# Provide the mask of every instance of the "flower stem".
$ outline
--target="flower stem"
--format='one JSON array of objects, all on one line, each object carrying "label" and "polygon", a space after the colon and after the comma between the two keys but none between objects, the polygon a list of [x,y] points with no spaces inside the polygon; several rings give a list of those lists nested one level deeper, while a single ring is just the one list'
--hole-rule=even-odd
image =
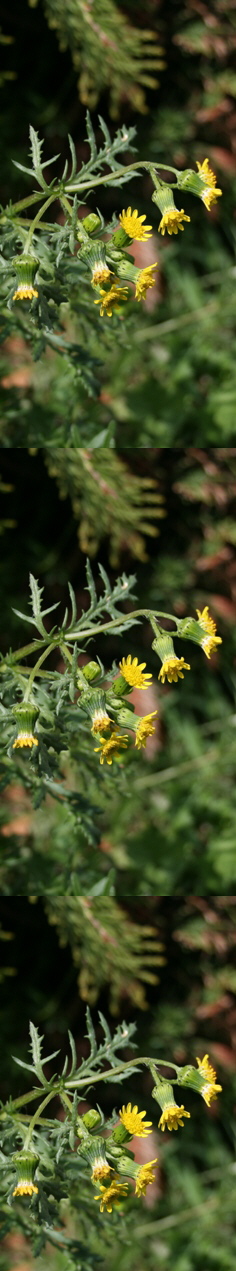
[{"label": "flower stem", "polygon": [[54,200],[54,193],[50,196],[39,210],[31,223],[29,231],[27,237],[24,249],[24,252],[27,253],[31,244],[32,239],[34,231],[38,224],[45,211]]},{"label": "flower stem", "polygon": [[43,1111],[45,1107],[50,1101],[54,1096],[55,1092],[52,1088],[45,1098],[36,1110],[36,1111],[30,1121],[24,1144],[24,1149],[28,1148],[32,1137],[32,1133],[35,1125],[41,1112]]},{"label": "flower stem", "polygon": [[80,1079],[79,1076],[77,1078],[69,1079],[65,1082],[66,1089],[74,1089],[78,1084],[79,1087],[84,1086],[90,1081],[93,1085],[94,1081],[108,1080],[110,1075],[113,1077],[120,1075],[127,1069],[134,1066],[135,1063],[140,1064],[140,1063],[144,1064],[150,1068],[151,1064],[156,1065],[160,1064],[174,1069],[178,1072],[178,1065],[162,1059],[156,1059],[152,1061],[149,1057],[137,1057],[137,1059],[133,1058],[116,1068],[112,1068],[101,1074],[97,1075],[93,1073],[89,1074],[84,1078]]},{"label": "flower stem", "polygon": [[38,670],[42,663],[51,651],[51,647],[47,645],[46,649],[44,649],[38,660],[35,665],[32,669],[30,673],[24,696],[24,702],[27,702],[29,700],[33,682],[36,674],[37,674]]}]

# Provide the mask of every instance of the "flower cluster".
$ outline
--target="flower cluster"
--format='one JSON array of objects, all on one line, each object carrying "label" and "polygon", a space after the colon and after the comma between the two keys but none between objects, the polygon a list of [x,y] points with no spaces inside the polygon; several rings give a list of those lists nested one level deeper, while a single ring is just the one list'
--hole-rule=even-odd
[{"label": "flower cluster", "polygon": [[[158,1156],[140,1165],[136,1160],[132,1142],[136,1137],[143,1139],[153,1132],[153,1122],[146,1118],[146,1111],[129,1102],[121,1107],[106,1124],[99,1108],[91,1108],[82,1114],[70,1104],[71,1082],[69,1077],[69,1093],[63,1088],[61,1096],[58,1087],[58,1078],[55,1077],[57,1095],[64,1105],[65,1098],[73,1120],[73,1135],[71,1146],[73,1153],[73,1182],[77,1178],[80,1187],[81,1166],[88,1171],[88,1187],[93,1186],[95,1202],[99,1203],[101,1213],[111,1214],[114,1208],[122,1213],[124,1203],[133,1196],[139,1198],[146,1194],[147,1188],[155,1183]],[[24,1147],[11,1156],[12,1178],[8,1200],[25,1198],[33,1202],[31,1217],[38,1211],[37,1197],[39,1193],[40,1210],[44,1199],[45,1124],[49,1135],[55,1146],[55,1130],[51,1121],[43,1121],[43,1132],[41,1141],[41,1113],[49,1099],[54,1097],[54,1086],[52,1081],[51,1093],[39,1103],[38,1111],[30,1118],[27,1128],[16,1126],[16,1135],[25,1134]],[[158,1066],[161,1062],[146,1058],[136,1061],[147,1065],[155,1081],[152,1096],[159,1106],[161,1113],[158,1122],[158,1130],[171,1132],[183,1127],[190,1114],[183,1104],[176,1101],[172,1084],[159,1073]],[[175,1068],[175,1086],[190,1086],[201,1095],[208,1107],[222,1089],[216,1082],[216,1074],[206,1054],[202,1059],[197,1058],[197,1069],[191,1064],[181,1068],[162,1059],[161,1066]],[[89,1039],[91,1044],[90,1068],[85,1079],[93,1085],[96,1081],[98,1056],[88,1014]],[[115,1043],[108,1032],[108,1070],[103,1074],[108,1080],[112,1076],[114,1059],[116,1064]],[[31,1036],[34,1055],[37,1042],[37,1066],[41,1040],[36,1029],[31,1025]],[[130,1075],[129,1061],[120,1065],[121,1076]],[[73,1085],[78,1083],[78,1101],[80,1101],[80,1068],[73,1078]],[[37,1153],[32,1145],[37,1119]],[[68,1160],[68,1141],[66,1141],[66,1163]],[[75,1153],[74,1132],[78,1141]],[[102,1046],[102,1067],[104,1062],[104,1047]],[[125,1025],[126,1032],[129,1038],[129,1028]],[[118,1027],[118,1045],[121,1032]],[[6,1166],[9,1174],[9,1156]],[[20,1101],[17,1097],[17,1114]],[[60,1152],[63,1152],[60,1136]],[[68,1172],[65,1164],[65,1177]]]}]

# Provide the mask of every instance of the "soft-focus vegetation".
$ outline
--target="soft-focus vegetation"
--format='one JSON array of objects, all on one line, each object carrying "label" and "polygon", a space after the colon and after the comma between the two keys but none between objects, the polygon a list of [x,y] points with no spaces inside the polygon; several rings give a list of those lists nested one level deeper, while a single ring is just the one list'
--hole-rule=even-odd
[{"label": "soft-focus vegetation", "polygon": [[[86,910],[80,899],[53,901],[4,900],[0,901],[0,919],[5,937],[1,944],[3,966],[14,968],[14,977],[6,976],[1,995],[1,1094],[4,1104],[11,1090],[13,1099],[29,1087],[31,1076],[18,1068],[10,1055],[15,1054],[28,1063],[28,1018],[33,1016],[45,1037],[44,1054],[61,1048],[63,1058],[67,1051],[67,1028],[74,1032],[78,1062],[89,1052],[85,1041],[85,1003],[90,995],[84,979],[93,962],[93,979],[99,993],[97,1005],[91,1009],[98,1041],[102,1035],[96,1011],[100,1007],[109,1020],[112,1034],[125,1015],[128,1024],[137,1019],[137,1041],[139,1054],[168,1057],[177,1064],[196,1063],[196,1056],[209,1055],[223,1089],[210,1108],[190,1090],[184,1092],[191,1117],[174,1135],[157,1131],[158,1109],[151,1097],[152,1079],[145,1069],[128,1079],[124,1085],[101,1083],[98,1099],[106,1118],[125,1101],[146,1109],[147,1118],[153,1122],[154,1135],[147,1140],[136,1139],[133,1147],[140,1160],[158,1157],[157,1188],[148,1188],[146,1200],[129,1203],[127,1216],[114,1213],[100,1216],[88,1182],[83,1177],[72,1220],[70,1208],[61,1203],[62,1241],[81,1240],[80,1261],[83,1266],[90,1250],[91,1266],[96,1252],[105,1271],[117,1269],[121,1256],[128,1271],[159,1266],[174,1271],[215,1271],[233,1271],[235,1260],[235,1174],[233,1113],[235,1098],[234,1034],[235,1026],[235,897],[193,896],[189,898],[146,898],[139,902],[127,897],[120,904],[121,933],[124,922],[134,956],[137,937],[149,925],[164,946],[165,964],[158,968],[159,983],[146,986],[146,1009],[134,1008],[132,983],[127,982],[124,960],[115,1020],[109,1013],[109,1003],[116,993],[117,969],[122,963],[122,942],[117,925],[116,901],[92,900]],[[50,1240],[42,1250],[31,1212],[29,1240],[27,1201],[17,1200],[11,1209],[2,1201],[3,1241],[0,1266],[6,1271],[38,1265],[40,1271],[74,1271],[75,1260],[71,1248],[55,1251]],[[100,962],[103,957],[105,935],[108,954],[113,910],[114,914],[114,938],[103,986],[99,994]],[[58,1062],[54,1060],[46,1068],[47,1080],[53,1073]],[[4,1194],[4,1165],[1,1161],[1,1189]],[[60,1116],[57,1099],[50,1115]],[[132,1059],[132,1051],[128,1047],[122,1058]],[[156,976],[155,955],[151,968]]]},{"label": "soft-focus vegetation", "polygon": [[[59,756],[60,740],[55,736],[56,755],[68,788],[91,800],[92,815],[83,828],[76,819],[76,807],[49,797],[33,811],[28,760],[18,766],[11,785],[13,759],[2,745],[2,828],[1,889],[4,894],[61,893],[60,874],[62,862],[67,862],[69,895],[74,885],[82,895],[109,879],[110,895],[139,895],[235,892],[235,531],[234,514],[236,458],[234,449],[192,449],[119,453],[115,456],[104,451],[104,469],[100,457],[97,469],[91,453],[67,454],[63,470],[61,452],[1,458],[3,484],[14,487],[2,493],[3,519],[15,520],[16,526],[5,528],[1,570],[1,642],[3,655],[31,637],[30,627],[23,626],[11,607],[28,611],[28,574],[30,569],[45,587],[45,605],[67,603],[67,578],[73,583],[79,610],[88,606],[82,547],[93,552],[93,574],[99,591],[100,585],[95,547],[113,585],[118,570],[134,568],[132,552],[137,554],[135,590],[142,608],[159,609],[183,617],[207,606],[215,619],[222,642],[209,660],[200,648],[178,641],[178,654],[185,654],[192,668],[181,681],[162,686],[158,680],[159,663],[152,647],[149,623],[135,626],[120,638],[111,633],[89,642],[89,657],[99,656],[107,669],[123,655],[137,656],[154,678],[152,689],[133,697],[138,715],[158,710],[156,733],[145,750],[122,755],[122,766],[100,767],[89,743],[84,787],[78,753],[81,722],[72,733],[72,769],[68,751]],[[147,531],[140,520],[141,498],[145,500],[153,479],[154,520],[148,519]],[[54,655],[54,668],[62,674],[64,665]],[[68,848],[74,855],[74,865],[69,868]],[[82,490],[86,485],[86,521]],[[50,760],[50,729],[46,742]],[[155,518],[159,508],[166,516]],[[127,613],[136,603],[129,600]],[[151,523],[155,536],[148,535]],[[115,532],[115,568],[113,564]]]},{"label": "soft-focus vegetation", "polygon": [[[78,165],[89,157],[85,137],[85,106],[90,106],[97,143],[102,144],[97,113],[100,109],[114,136],[117,126],[135,127],[138,157],[187,169],[208,156],[223,195],[210,212],[186,192],[178,194],[191,220],[178,235],[158,235],[159,211],[151,201],[152,187],[148,173],[132,182],[122,191],[99,187],[90,198],[89,210],[96,212],[98,201],[106,222],[129,201],[153,226],[154,240],[136,244],[135,263],[142,268],[158,259],[157,287],[149,293],[146,305],[129,303],[125,317],[100,318],[89,296],[71,292],[73,315],[69,322],[66,304],[59,309],[62,326],[55,334],[49,330],[52,307],[62,300],[66,265],[62,255],[56,284],[46,278],[46,298],[41,333],[29,334],[37,361],[33,361],[22,315],[14,313],[13,329],[5,303],[2,312],[1,447],[48,445],[51,438],[57,446],[90,444],[110,446],[191,445],[196,438],[199,445],[230,445],[234,439],[236,395],[235,374],[235,96],[235,5],[217,0],[212,4],[147,3],[144,15],[131,0],[121,7],[110,1],[96,0],[93,10],[79,2],[69,6],[50,0],[18,6],[15,0],[5,17],[4,38],[14,40],[1,46],[3,72],[16,78],[4,78],[1,90],[1,165],[2,201],[17,200],[27,194],[29,180],[14,167],[12,159],[27,164],[29,122],[45,139],[45,160],[61,151],[60,172],[68,154],[67,131],[74,137]],[[90,373],[85,334],[89,320]],[[69,279],[74,278],[75,260],[70,257]],[[63,215],[58,209],[60,235]],[[85,353],[80,366],[81,342]],[[58,169],[48,168],[51,178]],[[130,150],[126,162],[135,158]]]}]

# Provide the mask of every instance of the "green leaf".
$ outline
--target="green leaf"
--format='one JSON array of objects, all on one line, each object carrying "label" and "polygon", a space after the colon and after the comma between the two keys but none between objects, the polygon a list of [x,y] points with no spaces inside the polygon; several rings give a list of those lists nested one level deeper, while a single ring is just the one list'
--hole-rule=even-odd
[{"label": "green leaf", "polygon": [[86,140],[88,140],[90,146],[91,160],[95,162],[97,155],[97,147],[94,133],[93,129],[89,109],[86,112],[86,121],[87,135]]},{"label": "green leaf", "polygon": [[91,601],[91,605],[90,609],[95,609],[97,604],[97,599],[94,581],[91,568],[89,559],[87,557],[86,562],[86,574],[88,586],[85,590],[89,590]]},{"label": "green leaf", "polygon": [[70,180],[73,180],[76,174],[77,168],[77,159],[76,152],[73,140],[70,134],[68,134],[68,138],[72,159],[72,164],[71,171]]},{"label": "green leaf", "polygon": [[89,896],[93,896],[106,895],[115,896],[115,889],[114,885],[115,879],[115,870],[111,869],[105,878],[99,881],[89,892]]}]

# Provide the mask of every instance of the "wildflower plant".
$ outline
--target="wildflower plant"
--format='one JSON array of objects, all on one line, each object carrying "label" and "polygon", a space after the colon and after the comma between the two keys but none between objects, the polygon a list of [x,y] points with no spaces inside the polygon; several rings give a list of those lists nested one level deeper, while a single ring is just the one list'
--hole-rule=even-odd
[{"label": "wildflower plant", "polygon": [[[88,396],[98,397],[102,347],[115,337],[122,345],[124,325],[131,324],[137,302],[142,302],[148,290],[154,286],[158,264],[156,259],[139,270],[130,251],[133,243],[152,239],[153,225],[146,222],[146,216],[130,204],[122,209],[119,188],[142,175],[143,168],[149,175],[154,189],[150,197],[161,213],[157,228],[160,236],[176,234],[187,226],[191,215],[175,204],[174,195],[184,191],[201,199],[208,212],[221,193],[207,158],[198,167],[198,173],[191,169],[182,172],[171,165],[142,160],[129,163],[136,128],[120,128],[112,141],[106,122],[99,118],[104,143],[98,148],[90,117],[87,111],[87,139],[91,155],[78,172],[75,145],[70,135],[71,170],[69,174],[67,159],[62,174],[47,181],[46,168],[59,160],[59,154],[43,162],[42,143],[34,129],[30,127],[30,168],[14,160],[25,179],[32,178],[34,185],[33,192],[0,210],[1,244],[1,300],[4,319],[4,339],[16,331],[30,344],[34,359],[40,359],[48,346],[65,361],[65,373],[70,373],[76,398],[79,381]],[[84,215],[80,211],[100,186],[109,186],[115,190],[115,205],[110,221],[106,223],[99,209]],[[110,434],[107,430],[97,444],[110,444]],[[54,209],[63,222],[51,219]],[[128,152],[128,162],[122,162]]]},{"label": "wildflower plant", "polygon": [[[99,1012],[101,1042],[97,1041],[89,1009],[87,1007],[87,1039],[90,1053],[78,1065],[75,1040],[69,1031],[71,1062],[69,1069],[67,1057],[62,1072],[55,1072],[55,1062],[59,1051],[43,1058],[42,1047],[43,1039],[34,1025],[30,1023],[30,1064],[16,1057],[16,1063],[31,1075],[31,1085],[27,1092],[7,1101],[0,1111],[1,1141],[0,1192],[5,1221],[4,1235],[22,1223],[34,1255],[41,1253],[47,1243],[55,1248],[59,1247],[72,1268],[80,1266],[85,1271],[90,1267],[93,1256],[99,1249],[99,1238],[105,1224],[119,1220],[122,1240],[127,1232],[127,1223],[141,1197],[157,1178],[158,1155],[143,1165],[137,1162],[130,1145],[134,1137],[147,1137],[155,1126],[145,1111],[132,1101],[115,1108],[107,1118],[95,1097],[100,1095],[100,1082],[122,1084],[127,1077],[130,1083],[145,1066],[155,1084],[150,1096],[154,1099],[153,1111],[155,1115],[157,1101],[162,1112],[158,1127],[172,1131],[184,1126],[183,1117],[189,1118],[191,1114],[176,1102],[173,1087],[189,1086],[197,1093],[204,1094],[207,1081],[210,1102],[221,1090],[207,1056],[200,1060],[183,1068],[168,1059],[133,1056],[135,1025],[123,1023],[117,1027],[112,1037],[104,1016]],[[160,1072],[160,1067],[172,1071],[171,1085]],[[54,1117],[49,1104],[56,1100],[56,1111]],[[128,1049],[130,1058],[122,1060],[122,1052]],[[36,1104],[36,1111],[31,1112],[30,1103]],[[54,1073],[49,1075],[52,1060]]]},{"label": "wildflower plant", "polygon": [[[209,659],[221,641],[207,607],[194,618],[179,619],[173,615],[141,608],[123,612],[122,603],[133,598],[134,576],[121,575],[112,590],[106,571],[100,566],[103,594],[97,597],[90,565],[87,561],[87,582],[90,599],[90,606],[78,617],[75,595],[70,584],[71,617],[67,609],[61,623],[49,629],[48,617],[57,607],[57,603],[43,609],[43,590],[31,574],[30,579],[32,615],[25,615],[15,610],[19,617],[36,629],[36,638],[15,651],[11,651],[0,661],[2,785],[21,780],[31,795],[34,806],[39,807],[49,795],[70,813],[70,839],[58,878],[47,877],[47,890],[54,886],[62,893],[77,893],[109,889],[109,876],[101,876],[101,859],[99,853],[90,874],[90,865],[78,856],[78,831],[80,847],[84,837],[95,850],[101,840],[98,827],[99,803],[111,777],[127,794],[135,752],[146,746],[147,738],[154,734],[157,710],[138,715],[129,699],[135,687],[145,693],[152,683],[152,673],[127,650],[127,632],[143,618],[150,623],[153,638],[152,647],[161,665],[158,677],[162,683],[182,680],[185,668],[189,673],[190,664],[175,652],[173,637],[196,642]],[[94,640],[111,632],[122,637],[122,656],[107,670],[94,652]],[[55,669],[55,660],[50,670],[44,665],[51,655],[61,658],[59,669]],[[76,768],[76,780],[74,788],[68,773],[68,761],[72,774]],[[172,622],[172,633],[163,628],[162,619]],[[88,652],[88,660],[81,663]],[[27,660],[33,656],[33,664]]]}]

